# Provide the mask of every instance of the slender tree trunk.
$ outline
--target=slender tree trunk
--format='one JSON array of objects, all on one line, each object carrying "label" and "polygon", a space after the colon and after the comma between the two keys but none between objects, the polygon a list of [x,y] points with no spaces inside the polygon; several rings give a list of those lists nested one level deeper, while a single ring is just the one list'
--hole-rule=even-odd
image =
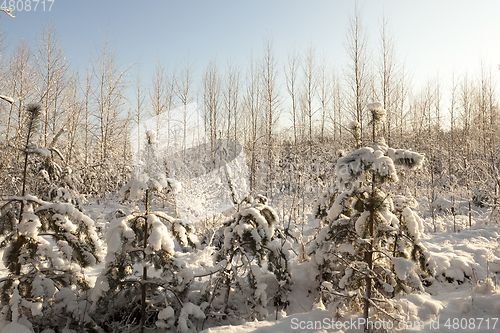
[{"label": "slender tree trunk", "polygon": [[[144,328],[146,316],[146,287],[147,283],[146,282],[148,278],[147,271],[147,267],[145,264],[143,268],[143,273],[141,287],[141,322],[140,326],[141,333],[144,333]],[[146,250],[147,246],[148,224],[148,220],[147,216],[149,213],[149,189],[146,189],[145,198],[146,215],[145,219],[144,228],[144,238],[143,243],[144,251]]]},{"label": "slender tree trunk", "polygon": [[[21,265],[19,261],[20,254],[21,248],[24,242],[24,236],[20,235],[17,229],[16,249],[15,268],[15,275],[20,275]],[[28,163],[28,152],[25,152],[25,158],[23,172],[23,181],[21,197],[24,197],[26,190],[27,171]],[[21,223],[23,217],[24,205],[24,199],[21,203],[19,215],[18,223]],[[32,125],[30,124],[28,131],[25,148],[29,143],[32,131]]]},{"label": "slender tree trunk", "polygon": [[370,277],[373,266],[373,258],[374,236],[374,224],[375,202],[375,172],[372,172],[372,186],[370,207],[369,224],[369,229],[371,241],[369,247],[366,251],[364,261],[367,263],[369,271],[365,277],[366,289],[364,304],[364,310],[363,315],[366,323],[365,326],[365,332],[369,331],[368,330],[368,321],[372,287],[372,278]]}]

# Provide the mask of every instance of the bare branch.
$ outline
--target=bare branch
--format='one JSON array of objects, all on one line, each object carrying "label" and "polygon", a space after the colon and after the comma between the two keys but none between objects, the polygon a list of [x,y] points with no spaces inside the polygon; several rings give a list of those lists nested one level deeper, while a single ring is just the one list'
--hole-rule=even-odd
[{"label": "bare branch", "polygon": [[2,95],[0,95],[0,99],[4,100],[10,103],[11,104],[12,104],[16,101],[11,97]]},{"label": "bare branch", "polygon": [[13,14],[12,15],[12,10],[10,9],[0,9],[0,11],[3,11],[4,12],[11,17],[14,18],[17,16]]}]

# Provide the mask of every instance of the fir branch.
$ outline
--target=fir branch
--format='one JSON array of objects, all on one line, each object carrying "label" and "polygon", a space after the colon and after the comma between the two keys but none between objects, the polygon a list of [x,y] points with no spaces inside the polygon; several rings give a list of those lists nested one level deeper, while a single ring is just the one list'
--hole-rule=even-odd
[{"label": "fir branch", "polygon": [[[381,308],[375,303],[374,303],[372,299],[368,299],[368,301],[371,305],[384,314],[390,318],[394,321],[398,322],[399,323],[400,321],[388,313],[388,312]],[[387,301],[383,301],[386,303],[387,303]],[[362,298],[366,299],[365,297]]]}]

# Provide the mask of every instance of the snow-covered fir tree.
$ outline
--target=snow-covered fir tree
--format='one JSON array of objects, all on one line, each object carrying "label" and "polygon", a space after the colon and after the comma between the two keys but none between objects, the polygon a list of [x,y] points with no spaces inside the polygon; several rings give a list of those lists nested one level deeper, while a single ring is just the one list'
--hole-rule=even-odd
[{"label": "snow-covered fir tree", "polygon": [[61,129],[56,136],[52,139],[46,155],[39,163],[34,164],[37,175],[37,179],[36,186],[34,190],[40,198],[47,201],[56,202],[70,203],[79,209],[83,211],[83,206],[86,200],[84,196],[80,194],[78,189],[82,187],[82,180],[78,174],[73,172],[72,168],[68,166],[64,167],[60,165],[66,162],[64,156],[59,149],[55,147],[60,137],[65,132]]},{"label": "snow-covered fir tree", "polygon": [[[202,300],[207,314],[213,315],[217,313],[236,317],[247,316],[256,319],[263,319],[268,315],[267,304],[272,301],[277,311],[288,303],[287,296],[292,284],[291,269],[288,264],[292,245],[283,232],[278,232],[276,228],[279,219],[274,209],[267,205],[267,198],[259,196],[254,200],[249,197],[246,201],[246,205],[229,220],[221,230],[221,242],[219,248],[214,255],[214,264],[217,269],[217,273],[209,282]],[[271,275],[273,283],[266,282]],[[239,305],[242,301],[244,306]]]},{"label": "snow-covered fir tree", "polygon": [[[322,223],[328,224],[327,217],[329,211],[338,195],[339,195],[339,190],[336,183],[332,181],[321,194],[320,197],[316,201],[313,207],[312,213],[315,219],[321,220]],[[343,150],[336,151],[336,159],[334,160],[335,166],[338,159],[342,158],[345,154]]]},{"label": "snow-covered fir tree", "polygon": [[101,245],[94,227],[94,221],[71,203],[46,201],[28,193],[28,180],[35,176],[30,174],[30,164],[40,163],[34,155],[46,161],[51,155],[50,149],[38,147],[37,143],[40,120],[43,114],[43,107],[38,104],[31,104],[26,107],[28,119],[25,136],[25,145],[22,149],[25,155],[21,195],[1,198],[7,202],[1,209],[0,223],[0,233],[2,237],[3,261],[10,274],[1,280],[2,319],[34,328],[76,326],[89,328],[95,326],[85,310],[88,303],[86,292],[90,287],[83,273],[83,268],[94,265],[99,262],[101,254]]},{"label": "snow-covered fir tree", "polygon": [[176,256],[179,251],[188,251],[197,247],[199,243],[192,226],[187,222],[172,217],[161,211],[155,211],[150,208],[150,201],[155,192],[167,187],[171,190],[176,182],[167,178],[161,171],[156,152],[156,134],[148,130],[141,164],[138,169],[137,177],[131,179],[121,192],[126,197],[132,200],[144,200],[145,212],[135,212],[129,215],[119,214],[111,221],[105,236],[107,247],[107,254],[105,260],[105,267],[97,279],[92,296],[93,303],[92,308],[95,317],[104,322],[108,329],[119,330],[125,325],[140,325],[141,332],[148,326],[169,329],[176,327],[181,332],[197,331],[191,319],[196,318],[204,318],[204,314],[199,307],[186,300],[188,290],[194,276],[184,262]]},{"label": "snow-covered fir tree", "polygon": [[396,166],[413,170],[421,167],[425,157],[421,154],[406,150],[389,148],[378,134],[385,118],[385,111],[380,103],[373,103],[366,106],[372,115],[372,134],[373,146],[361,148],[338,160],[335,171],[335,189],[326,193],[320,200],[316,214],[318,218],[323,218],[329,224],[320,231],[310,249],[311,265],[313,269],[310,275],[321,283],[322,300],[340,316],[346,308],[362,311],[365,318],[383,315],[393,318],[390,298],[397,292],[423,288],[416,270],[415,262],[424,268],[425,258],[419,243],[420,235],[423,231],[422,221],[411,209],[416,203],[410,198],[392,195],[390,185],[398,181]]}]

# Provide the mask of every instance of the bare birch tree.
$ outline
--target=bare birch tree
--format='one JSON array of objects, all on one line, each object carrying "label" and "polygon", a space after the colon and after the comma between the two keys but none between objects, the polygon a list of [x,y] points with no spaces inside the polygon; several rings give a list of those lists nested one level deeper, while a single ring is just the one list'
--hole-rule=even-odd
[{"label": "bare birch tree", "polygon": [[393,125],[394,101],[394,93],[397,88],[395,82],[395,71],[397,70],[397,66],[395,56],[395,51],[394,40],[389,28],[387,19],[383,16],[380,28],[381,50],[380,59],[378,67],[378,71],[380,83],[381,100],[387,113],[386,121],[384,125],[383,132],[389,146],[391,145],[391,130]]},{"label": "bare birch tree", "polygon": [[209,63],[203,77],[203,91],[204,113],[205,130],[209,135],[209,140],[213,162],[215,163],[214,154],[216,140],[220,138],[219,132],[222,130],[221,121],[222,116],[221,113],[221,80],[219,76],[215,58],[209,62]]},{"label": "bare birch tree", "polygon": [[353,15],[350,17],[347,32],[347,40],[345,46],[350,61],[346,69],[346,79],[349,92],[349,102],[348,107],[354,118],[360,125],[361,133],[361,137],[364,138],[365,118],[364,106],[367,104],[367,99],[370,82],[369,79],[369,58],[367,46],[367,36],[362,23],[362,16],[356,2]]},{"label": "bare birch tree", "polygon": [[243,99],[245,117],[247,120],[247,124],[243,127],[249,130],[245,132],[244,138],[245,138],[247,154],[249,155],[250,173],[250,192],[253,196],[256,191],[257,156],[257,142],[260,137],[260,133],[259,129],[262,123],[260,111],[262,103],[261,96],[261,72],[258,64],[251,55],[249,63],[249,67],[246,80],[246,87]]},{"label": "bare birch tree", "polygon": [[70,166],[78,156],[78,151],[83,147],[80,143],[82,134],[84,135],[82,128],[84,121],[84,101],[80,97],[79,85],[78,81],[80,81],[77,74],[71,76],[74,77],[68,81],[68,84],[65,90],[66,98],[66,105],[65,109],[68,115],[65,125],[66,131],[66,139],[67,141],[65,166]]},{"label": "bare birch tree", "polygon": [[[140,70],[139,68],[136,74],[134,87],[135,91],[135,104],[133,116],[133,121],[137,129],[137,151],[140,152],[141,150],[141,142],[144,139],[140,137],[141,130],[140,132],[141,121],[143,118],[144,110],[145,98],[141,83],[141,77]],[[152,104],[153,112],[157,114],[161,114],[162,110],[159,104],[157,104],[158,100],[156,99],[152,99]],[[153,82],[153,89],[158,87],[154,84],[157,82]],[[156,132],[158,132],[158,128],[156,128]]]},{"label": "bare birch tree", "polygon": [[[26,100],[30,101],[34,99],[36,88],[36,74],[33,62],[33,55],[30,47],[25,40],[21,40],[11,55],[9,56],[7,66],[7,76],[3,78],[5,84],[2,93],[9,97],[9,102],[7,106],[6,115],[7,119],[5,127],[5,135],[1,136],[6,140],[3,141],[0,159],[0,171],[8,171],[10,167],[16,170],[22,166],[19,165],[22,155],[20,150],[16,149],[22,144],[23,130],[27,120],[26,113],[24,110]],[[5,175],[0,175],[0,186],[4,191],[11,190],[15,193],[16,189],[8,187],[16,187],[17,177],[13,178]]]},{"label": "bare birch tree", "polygon": [[298,96],[298,90],[297,84],[299,64],[299,54],[294,50],[288,51],[288,60],[287,65],[284,71],[286,79],[286,83],[287,91],[290,96],[291,102],[291,117],[293,129],[293,135],[295,146],[298,142],[299,133]]},{"label": "bare birch tree", "polygon": [[238,135],[239,126],[238,125],[240,117],[239,111],[240,105],[239,106],[240,73],[240,69],[235,65],[231,63],[228,63],[227,68],[227,78],[225,84],[224,95],[224,103],[226,127],[226,139],[231,140],[237,141]]},{"label": "bare birch tree", "polygon": [[[153,117],[158,117],[163,114],[162,119],[166,119],[166,138],[166,142],[168,149],[170,149],[172,133],[172,111],[175,107],[175,88],[176,83],[175,78],[175,72],[171,73],[168,73],[163,64],[158,58],[155,63],[155,69],[152,78],[152,84],[149,93],[149,99],[151,106],[149,114]],[[157,133],[159,129],[157,128]]]},{"label": "bare birch tree", "polygon": [[185,58],[181,67],[180,66],[179,74],[175,76],[175,94],[179,100],[179,106],[181,106],[181,117],[182,145],[181,143],[183,157],[186,148],[188,132],[190,117],[187,106],[189,104],[193,101],[192,93],[193,87],[193,69],[189,57]]},{"label": "bare birch tree", "polygon": [[311,46],[308,49],[305,56],[304,61],[302,68],[303,72],[302,109],[307,122],[307,130],[308,140],[311,144],[313,140],[313,118],[317,111],[316,105],[314,103],[314,99],[317,93],[318,83],[317,71],[315,57],[315,51],[311,44]]},{"label": "bare birch tree", "polygon": [[63,93],[68,83],[67,73],[69,65],[66,61],[66,57],[59,43],[53,22],[49,22],[43,27],[41,39],[37,43],[38,52],[36,57],[37,71],[39,82],[37,87],[40,103],[45,107],[45,117],[43,125],[43,144],[46,148],[50,144],[49,137],[57,135],[64,120],[65,113],[59,107],[65,102],[60,99],[65,96]]},{"label": "bare birch tree", "polygon": [[279,107],[280,103],[279,88],[277,82],[277,78],[278,74],[277,69],[277,61],[274,54],[272,38],[268,37],[265,41],[264,46],[264,55],[262,63],[262,72],[261,81],[262,87],[261,91],[262,97],[262,106],[264,111],[264,115],[266,128],[266,143],[271,151],[275,132],[275,127],[279,117],[280,113]]},{"label": "bare birch tree", "polygon": [[124,103],[124,90],[125,86],[124,75],[127,71],[120,71],[115,63],[116,53],[109,48],[108,42],[105,38],[103,45],[94,56],[91,63],[92,84],[90,93],[93,104],[93,114],[97,122],[97,131],[95,135],[99,146],[98,151],[99,160],[102,162],[111,156],[115,141],[118,139],[118,132],[120,131],[119,114]]},{"label": "bare birch tree", "polygon": [[266,127],[265,134],[267,149],[267,154],[266,158],[267,166],[266,195],[272,199],[272,189],[274,185],[273,176],[274,160],[273,151],[274,147],[275,131],[276,124],[278,120],[280,112],[280,101],[279,88],[277,82],[277,78],[278,74],[277,69],[277,61],[274,54],[272,38],[268,37],[265,41],[264,46],[264,55],[262,63],[262,74],[261,85],[262,83],[261,93],[262,107],[264,111],[265,129]]},{"label": "bare birch tree", "polygon": [[326,121],[330,118],[330,103],[332,96],[332,85],[330,79],[330,75],[327,75],[328,70],[327,68],[325,59],[324,58],[318,71],[319,71],[318,88],[318,96],[321,114],[320,127],[320,138],[321,142],[325,142],[325,130],[327,127]]}]

